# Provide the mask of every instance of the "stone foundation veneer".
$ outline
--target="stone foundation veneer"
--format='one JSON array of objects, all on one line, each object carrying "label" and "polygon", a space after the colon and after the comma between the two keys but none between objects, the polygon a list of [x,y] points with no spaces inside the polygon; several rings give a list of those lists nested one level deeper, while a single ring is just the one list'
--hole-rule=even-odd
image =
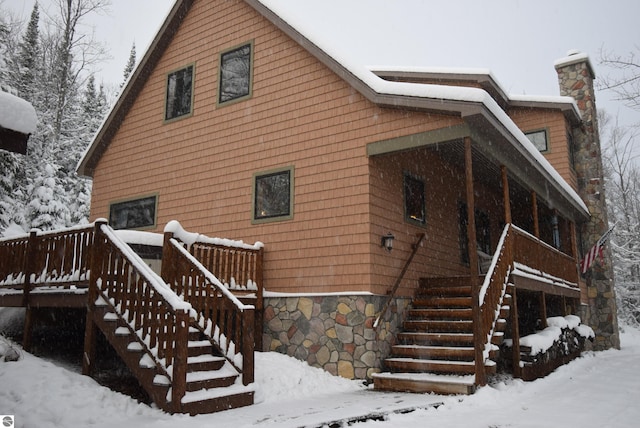
[{"label": "stone foundation veneer", "polygon": [[382,360],[387,357],[395,339],[395,335],[404,318],[404,314],[411,301],[411,298],[399,298],[391,305],[384,319],[375,330],[373,325],[386,300],[386,296],[358,295],[324,295],[316,296],[264,297],[263,350],[279,352],[307,362],[311,366],[322,368],[332,374],[351,379],[360,379],[370,381],[372,374],[381,371]]}]

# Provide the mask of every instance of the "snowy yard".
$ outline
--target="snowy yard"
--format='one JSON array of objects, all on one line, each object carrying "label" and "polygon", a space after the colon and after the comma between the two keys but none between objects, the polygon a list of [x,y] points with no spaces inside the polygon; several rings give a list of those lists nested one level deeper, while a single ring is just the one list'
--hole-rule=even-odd
[{"label": "snowy yard", "polygon": [[[640,419],[640,331],[628,329],[622,334],[622,349],[595,353],[589,352],[543,379],[528,383],[505,378],[479,390],[475,395],[462,397],[374,392],[357,382],[334,377],[291,358],[276,353],[257,353],[256,358],[257,405],[214,414],[191,417],[183,415],[171,416],[99,385],[93,380],[54,363],[21,351],[22,359],[16,362],[0,362],[0,414],[15,415],[15,427],[155,427],[300,427],[347,426],[346,421],[352,421],[351,427],[463,427],[467,428],[528,427],[637,427]],[[362,422],[364,415],[378,416]],[[0,338],[0,348],[7,343]]]}]

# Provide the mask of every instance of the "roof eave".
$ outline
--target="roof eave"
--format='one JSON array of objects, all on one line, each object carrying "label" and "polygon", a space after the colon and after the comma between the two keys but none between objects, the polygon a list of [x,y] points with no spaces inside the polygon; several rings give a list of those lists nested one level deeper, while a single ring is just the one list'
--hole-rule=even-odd
[{"label": "roof eave", "polygon": [[180,24],[182,19],[193,4],[194,0],[177,0],[137,66],[127,81],[116,102],[109,112],[105,120],[79,162],[77,168],[78,176],[93,177],[97,163],[117,131],[124,118],[131,108],[149,76],[157,64],[173,37],[174,31]]}]

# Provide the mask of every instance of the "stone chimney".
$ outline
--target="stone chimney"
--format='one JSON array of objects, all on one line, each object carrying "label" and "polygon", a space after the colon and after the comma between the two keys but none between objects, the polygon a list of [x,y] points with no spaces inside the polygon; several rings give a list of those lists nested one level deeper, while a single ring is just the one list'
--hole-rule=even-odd
[{"label": "stone chimney", "polygon": [[[590,211],[591,221],[578,226],[581,232],[582,254],[586,253],[609,228],[603,175],[603,171],[594,86],[595,73],[587,55],[576,51],[570,51],[567,56],[555,62],[555,66],[558,76],[561,95],[574,98],[582,116],[582,126],[574,131],[574,152],[575,168],[578,180],[579,193]],[[594,349],[601,350],[620,347],[611,250],[606,245],[603,263],[599,258],[585,275],[587,285],[588,305],[582,316],[583,321],[592,327],[596,335]]]}]

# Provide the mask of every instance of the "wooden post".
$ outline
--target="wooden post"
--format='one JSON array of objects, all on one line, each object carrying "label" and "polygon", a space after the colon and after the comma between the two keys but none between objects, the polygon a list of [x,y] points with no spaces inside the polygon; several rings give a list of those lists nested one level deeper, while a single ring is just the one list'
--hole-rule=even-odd
[{"label": "wooden post", "polygon": [[22,304],[25,308],[25,318],[23,334],[23,349],[28,352],[31,350],[31,342],[33,327],[35,308],[32,308],[30,302],[31,280],[32,274],[35,274],[35,263],[37,259],[39,250],[39,244],[36,230],[32,230],[29,235],[23,269],[25,277],[24,283]]},{"label": "wooden post", "polygon": [[521,373],[520,360],[520,348],[519,341],[520,337],[519,332],[519,325],[518,314],[517,297],[516,288],[514,284],[512,287],[511,318],[512,324],[511,323],[512,343],[512,357],[513,375],[515,378],[519,378],[523,375]]},{"label": "wooden post", "polygon": [[254,316],[254,310],[245,310],[240,314],[243,320],[242,325],[243,330],[242,335],[242,342],[241,346],[243,359],[242,378],[243,385],[248,385],[254,382],[254,330],[253,326],[255,325]]},{"label": "wooden post", "polygon": [[187,363],[188,353],[188,344],[189,316],[188,312],[180,311],[176,311],[176,318],[175,343],[175,353],[173,363],[172,396],[171,400],[173,412],[180,413],[182,409],[182,405],[181,401],[185,394],[186,390]]},{"label": "wooden post", "polygon": [[107,224],[105,221],[96,221],[94,225],[94,230],[92,244],[90,248],[89,263],[90,268],[89,277],[89,287],[87,295],[86,310],[87,310],[82,365],[82,374],[87,375],[91,375],[96,355],[96,347],[97,327],[93,319],[94,313],[95,303],[99,296],[98,287],[98,279],[105,277],[102,267],[106,264],[103,262],[104,250],[101,245],[103,241],[101,227]]},{"label": "wooden post", "polygon": [[173,232],[164,232],[164,236],[162,253],[161,268],[161,275],[162,279],[170,285],[173,290],[174,286],[173,281],[173,276],[171,270],[172,266],[171,259],[171,252],[172,250],[170,241],[173,237]]},{"label": "wooden post", "polygon": [[254,323],[255,327],[254,332],[254,340],[255,348],[253,349],[262,350],[263,345],[262,340],[263,340],[262,336],[264,313],[264,294],[263,271],[264,249],[262,246],[256,255],[255,278],[257,288],[256,295],[256,309],[254,315]]},{"label": "wooden post", "polygon": [[540,237],[539,219],[538,215],[538,211],[537,194],[533,191],[531,192],[532,206],[533,228],[533,233],[535,237],[539,239]]},{"label": "wooden post", "polygon": [[504,214],[505,220],[505,224],[509,224],[512,223],[512,218],[511,214],[510,201],[509,186],[507,170],[506,166],[501,165],[501,171],[503,192]]},{"label": "wooden post", "polygon": [[540,327],[541,329],[545,329],[548,325],[547,324],[547,317],[546,300],[546,296],[545,292],[541,292],[539,293],[540,305],[540,311],[541,323]]},{"label": "wooden post", "polygon": [[471,138],[465,137],[464,141],[465,147],[465,172],[467,215],[468,224],[467,225],[468,245],[470,269],[470,278],[472,289],[472,307],[473,319],[474,353],[476,380],[477,385],[486,385],[486,374],[484,368],[484,358],[483,354],[485,341],[482,335],[481,315],[479,303],[480,283],[478,263],[475,215],[474,190]]}]

